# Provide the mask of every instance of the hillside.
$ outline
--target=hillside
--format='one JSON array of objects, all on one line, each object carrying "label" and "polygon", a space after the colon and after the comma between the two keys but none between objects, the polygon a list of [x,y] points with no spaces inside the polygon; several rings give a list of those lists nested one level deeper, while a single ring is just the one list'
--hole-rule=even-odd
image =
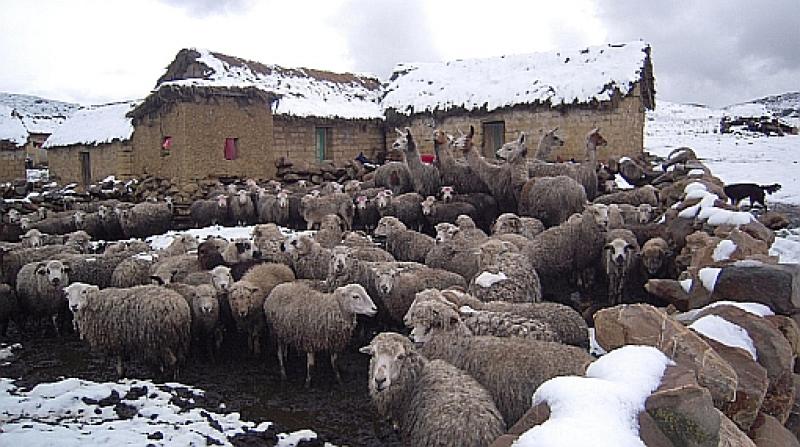
[{"label": "hillside", "polygon": [[6,93],[0,92],[0,105],[4,105],[13,109],[20,118],[26,129],[31,133],[51,133],[68,118],[80,108],[79,104],[70,103],[58,101],[27,95]]}]

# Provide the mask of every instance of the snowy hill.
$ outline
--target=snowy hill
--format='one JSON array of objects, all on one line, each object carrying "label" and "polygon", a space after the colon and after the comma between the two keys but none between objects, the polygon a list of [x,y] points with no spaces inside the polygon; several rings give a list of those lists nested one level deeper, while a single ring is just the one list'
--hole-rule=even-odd
[{"label": "snowy hill", "polygon": [[[695,105],[678,104],[659,100],[654,111],[647,112],[645,135],[645,149],[654,154],[666,157],[672,149],[684,146],[691,147],[705,162],[716,176],[720,177],[725,183],[751,182],[761,184],[781,183],[782,189],[768,197],[769,201],[800,205],[800,136],[768,137],[761,134],[719,134],[719,126],[722,116],[749,115],[744,111],[765,110],[767,114],[767,106],[760,102],[767,99],[718,109]],[[775,109],[783,106],[773,105]]]},{"label": "snowy hill", "polygon": [[791,92],[778,95],[770,96],[753,101],[755,103],[764,105],[769,112],[773,115],[786,121],[794,126],[800,126],[800,92]]},{"label": "snowy hill", "polygon": [[52,133],[55,129],[80,108],[80,105],[76,104],[46,99],[34,96],[17,94],[5,93],[0,92],[0,105],[4,105],[13,109],[22,121],[23,124],[29,133]]}]

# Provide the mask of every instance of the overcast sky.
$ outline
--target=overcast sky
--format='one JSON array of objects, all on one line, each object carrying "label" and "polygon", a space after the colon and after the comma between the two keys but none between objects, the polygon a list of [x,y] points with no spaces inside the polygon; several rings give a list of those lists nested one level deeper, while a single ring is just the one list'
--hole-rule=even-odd
[{"label": "overcast sky", "polygon": [[652,1],[632,0],[438,0],[434,1],[412,0],[134,0],[0,0],[0,91],[29,94],[86,104],[145,97],[180,48],[197,47],[267,63],[376,74],[385,79],[396,62],[433,61],[544,51],[642,39],[651,44],[658,99],[722,106],[779,93],[800,90],[800,5],[797,0],[686,0]]}]

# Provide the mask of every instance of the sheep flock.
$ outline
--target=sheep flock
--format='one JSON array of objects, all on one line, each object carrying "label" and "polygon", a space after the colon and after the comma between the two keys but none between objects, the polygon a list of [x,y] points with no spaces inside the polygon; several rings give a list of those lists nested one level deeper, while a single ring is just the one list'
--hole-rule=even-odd
[{"label": "sheep flock", "polygon": [[[587,134],[585,159],[568,162],[547,162],[552,148],[563,145],[556,128],[543,133],[535,144],[523,131],[489,158],[480,155],[473,130],[456,138],[436,129],[430,149],[406,127],[391,146],[402,155],[402,162],[388,162],[355,183],[314,185],[249,180],[218,187],[189,208],[192,227],[251,225],[248,236],[198,238],[188,232],[176,234],[168,246],[154,246],[142,240],[176,228],[171,200],[136,203],[104,201],[57,213],[2,201],[0,340],[8,336],[10,325],[23,337],[75,337],[116,362],[116,373],[124,378],[129,361],[148,365],[159,378],[177,379],[182,369],[226,357],[254,359],[277,369],[288,384],[313,387],[326,376],[316,365],[324,357],[339,384],[343,375],[363,375],[376,417],[393,428],[407,446],[489,446],[527,415],[538,386],[558,376],[583,376],[595,357],[589,353],[590,331],[598,310],[643,303],[674,314],[716,301],[707,273],[750,263],[772,266],[779,262],[768,253],[776,231],[789,225],[787,218],[766,209],[741,210],[725,197],[724,184],[688,149],[662,161],[649,157],[600,160],[597,150],[608,144],[596,127]],[[288,365],[293,357],[305,364],[302,375]],[[436,153],[433,164],[422,163],[420,153]],[[337,362],[343,355],[358,358],[361,362]],[[646,174],[629,174],[632,163]],[[621,188],[622,180],[637,186]]]}]

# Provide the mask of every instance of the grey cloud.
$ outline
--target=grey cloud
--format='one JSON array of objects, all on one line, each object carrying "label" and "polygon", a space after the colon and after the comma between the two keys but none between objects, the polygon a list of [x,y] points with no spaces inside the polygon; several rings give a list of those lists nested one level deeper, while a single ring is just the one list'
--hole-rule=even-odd
[{"label": "grey cloud", "polygon": [[441,59],[437,49],[431,46],[430,25],[426,20],[422,0],[395,1],[353,0],[346,3],[336,18],[337,25],[345,36],[348,49],[356,70],[375,74],[384,79],[389,75],[396,64],[400,62],[414,62],[437,61]]},{"label": "grey cloud", "polygon": [[677,0],[666,2],[643,2],[636,0],[598,1],[598,10],[612,41],[642,38],[653,45],[653,60],[658,91],[661,98],[683,102],[699,102],[717,106],[740,102],[771,94],[800,89],[800,85],[791,79],[800,79],[800,47],[796,44],[800,39],[800,11],[795,0],[765,0],[754,2],[746,0],[710,1]]},{"label": "grey cloud", "polygon": [[205,17],[216,14],[237,13],[243,13],[250,9],[256,0],[161,0],[163,3],[186,10],[188,14],[199,17]]}]

